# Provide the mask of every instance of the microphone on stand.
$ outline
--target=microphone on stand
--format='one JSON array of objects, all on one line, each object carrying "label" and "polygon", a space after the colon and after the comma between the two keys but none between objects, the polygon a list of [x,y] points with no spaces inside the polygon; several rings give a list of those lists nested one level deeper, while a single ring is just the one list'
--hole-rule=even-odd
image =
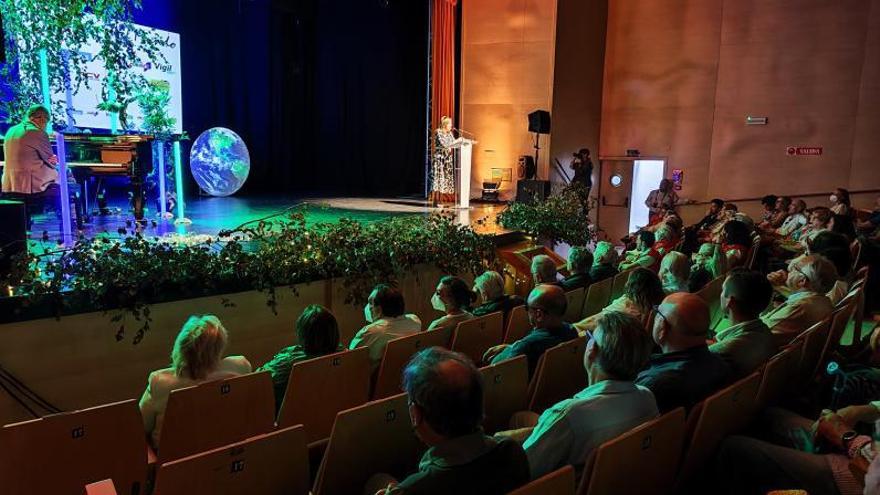
[{"label": "microphone on stand", "polygon": [[453,130],[455,130],[459,132],[461,134],[466,134],[472,136],[470,137],[474,137],[476,136],[472,133],[471,133],[468,131],[458,128],[453,128]]}]

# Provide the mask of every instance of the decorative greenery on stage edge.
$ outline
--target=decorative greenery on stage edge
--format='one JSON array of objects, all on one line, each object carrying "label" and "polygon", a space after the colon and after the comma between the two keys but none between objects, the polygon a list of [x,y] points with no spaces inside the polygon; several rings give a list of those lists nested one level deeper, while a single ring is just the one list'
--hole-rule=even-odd
[{"label": "decorative greenery on stage edge", "polygon": [[113,311],[112,320],[119,323],[116,339],[124,339],[130,320],[138,327],[132,341],[139,343],[150,328],[150,304],[157,301],[257,289],[268,294],[267,305],[275,312],[275,288],[338,277],[342,278],[348,291],[347,302],[363,302],[375,282],[396,282],[421,264],[432,264],[447,273],[480,273],[494,260],[495,252],[491,238],[456,224],[446,216],[403,216],[365,225],[346,218],[338,222],[307,226],[305,211],[294,208],[282,222],[264,220],[191,245],[144,239],[139,233],[116,241],[106,237],[80,241],[72,248],[28,256],[17,260],[12,276],[17,294],[24,296],[24,304],[50,300],[59,316],[67,303],[64,294],[77,295],[95,310]]},{"label": "decorative greenery on stage edge", "polygon": [[595,240],[595,231],[589,219],[589,205],[584,203],[585,190],[579,189],[580,185],[564,189],[560,194],[550,196],[546,200],[529,203],[517,202],[512,204],[498,216],[499,223],[507,229],[522,231],[541,241],[562,242],[574,246],[584,246]]}]

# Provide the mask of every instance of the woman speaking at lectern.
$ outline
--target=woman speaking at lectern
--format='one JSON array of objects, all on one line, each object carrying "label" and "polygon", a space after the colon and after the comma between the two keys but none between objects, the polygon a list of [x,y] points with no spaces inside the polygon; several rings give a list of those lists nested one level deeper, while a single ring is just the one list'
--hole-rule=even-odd
[{"label": "woman speaking at lectern", "polygon": [[458,142],[452,132],[452,119],[446,115],[440,118],[440,124],[434,134],[434,149],[432,157],[431,178],[431,187],[429,199],[433,207],[440,203],[453,203],[455,199],[455,193],[453,155],[453,149]]}]

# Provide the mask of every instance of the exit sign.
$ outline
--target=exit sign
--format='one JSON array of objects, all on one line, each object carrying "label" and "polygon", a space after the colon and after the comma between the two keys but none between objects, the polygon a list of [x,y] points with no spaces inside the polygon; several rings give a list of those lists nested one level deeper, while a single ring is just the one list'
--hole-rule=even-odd
[{"label": "exit sign", "polygon": [[823,147],[798,147],[790,146],[786,148],[786,154],[789,156],[819,156],[823,154]]}]

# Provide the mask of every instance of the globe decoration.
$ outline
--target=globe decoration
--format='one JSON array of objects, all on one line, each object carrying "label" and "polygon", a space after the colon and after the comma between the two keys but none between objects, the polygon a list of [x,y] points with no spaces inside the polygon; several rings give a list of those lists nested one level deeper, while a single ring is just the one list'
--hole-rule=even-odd
[{"label": "globe decoration", "polygon": [[216,127],[207,130],[200,134],[193,144],[190,155],[190,166],[194,177],[201,189],[213,196],[229,196],[240,189],[248,177],[250,168],[250,159],[248,150],[243,140],[234,132],[228,129],[220,127]]}]

